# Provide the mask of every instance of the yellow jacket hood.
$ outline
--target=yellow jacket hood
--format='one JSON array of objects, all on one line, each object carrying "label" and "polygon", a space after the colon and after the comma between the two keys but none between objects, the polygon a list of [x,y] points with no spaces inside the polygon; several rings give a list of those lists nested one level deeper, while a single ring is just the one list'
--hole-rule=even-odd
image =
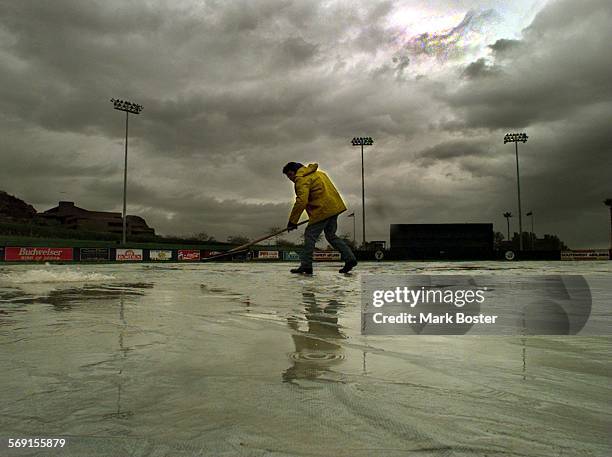
[{"label": "yellow jacket hood", "polygon": [[318,168],[318,164],[317,163],[313,163],[306,166],[304,166],[298,169],[296,173],[296,177],[302,177],[310,174],[315,172]]},{"label": "yellow jacket hood", "polygon": [[309,224],[315,223],[339,214],[347,209],[339,193],[330,178],[323,172],[319,170],[317,162],[302,167],[296,172],[294,186],[296,196],[296,200],[289,218],[290,222],[297,224],[303,211],[306,210],[309,217]]}]

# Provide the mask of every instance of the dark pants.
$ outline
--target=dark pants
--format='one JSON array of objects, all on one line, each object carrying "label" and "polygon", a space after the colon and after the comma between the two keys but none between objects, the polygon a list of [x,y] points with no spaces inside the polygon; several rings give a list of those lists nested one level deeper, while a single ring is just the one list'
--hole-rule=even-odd
[{"label": "dark pants", "polygon": [[307,226],[304,235],[304,247],[301,256],[301,266],[307,268],[312,268],[313,254],[316,242],[321,233],[324,232],[326,239],[330,245],[341,253],[342,260],[346,262],[356,259],[353,253],[346,243],[336,235],[337,225],[337,221],[338,215],[326,219]]}]

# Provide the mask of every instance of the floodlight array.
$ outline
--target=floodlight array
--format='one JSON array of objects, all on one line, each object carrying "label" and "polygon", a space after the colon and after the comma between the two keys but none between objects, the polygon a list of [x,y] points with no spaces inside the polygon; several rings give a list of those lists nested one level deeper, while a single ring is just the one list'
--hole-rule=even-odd
[{"label": "floodlight array", "polygon": [[370,137],[354,137],[351,142],[353,146],[364,146],[373,145],[374,140]]},{"label": "floodlight array", "polygon": [[504,140],[504,144],[511,142],[521,142],[526,143],[528,136],[524,133],[509,133],[505,135]]},{"label": "floodlight array", "polygon": [[135,103],[123,100],[113,98],[111,101],[113,104],[115,109],[128,112],[134,114],[138,114],[143,110],[143,106]]}]

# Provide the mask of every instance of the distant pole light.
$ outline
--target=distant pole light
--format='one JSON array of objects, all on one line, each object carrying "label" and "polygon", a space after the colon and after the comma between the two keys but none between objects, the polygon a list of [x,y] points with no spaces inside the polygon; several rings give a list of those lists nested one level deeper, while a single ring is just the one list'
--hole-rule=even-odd
[{"label": "distant pole light", "polygon": [[531,210],[525,214],[527,215],[525,216],[530,216],[531,220],[531,241],[532,239],[531,246],[532,250],[535,250],[535,242],[536,238],[534,230],[534,214],[533,210]]},{"label": "distant pole light", "polygon": [[504,136],[504,144],[512,142],[515,143],[516,164],[517,176],[518,207],[519,221],[519,250],[522,251],[523,249],[523,242],[522,219],[521,199],[520,184],[519,164],[518,153],[518,142],[526,143],[528,138],[527,133],[509,133]]},{"label": "distant pole light", "polygon": [[113,98],[111,100],[116,110],[125,111],[126,115],[125,134],[125,149],[124,172],[123,201],[123,210],[122,217],[123,221],[122,240],[122,244],[126,245],[127,219],[126,211],[127,189],[127,171],[128,137],[128,121],[130,113],[138,115],[142,110],[144,106],[132,102]]},{"label": "distant pole light", "polygon": [[374,142],[372,137],[354,137],[351,141],[352,146],[361,146],[361,158],[362,190],[362,228],[363,248],[367,247],[366,246],[366,240],[365,217],[365,196],[364,173],[364,146],[371,146]]},{"label": "distant pole light", "polygon": [[512,241],[510,239],[510,233],[509,218],[511,218],[513,216],[511,212],[506,212],[502,214],[507,220],[507,231],[508,241]]},{"label": "distant pole light", "polygon": [[612,198],[607,198],[603,203],[607,206],[608,206],[610,213],[610,243],[609,248],[612,252]]}]

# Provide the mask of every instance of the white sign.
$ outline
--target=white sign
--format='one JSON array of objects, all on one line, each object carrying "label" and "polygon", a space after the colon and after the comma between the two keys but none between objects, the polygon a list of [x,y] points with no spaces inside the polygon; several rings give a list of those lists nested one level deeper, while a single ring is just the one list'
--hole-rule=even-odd
[{"label": "white sign", "polygon": [[609,251],[605,250],[595,250],[586,249],[582,250],[561,251],[561,260],[610,260]]},{"label": "white sign", "polygon": [[131,249],[118,248],[116,251],[116,261],[143,261],[143,249]]},{"label": "white sign", "polygon": [[313,255],[313,260],[316,261],[337,261],[341,260],[341,256],[340,252],[336,251],[315,251]]},{"label": "white sign", "polygon": [[172,258],[172,251],[170,250],[150,250],[150,252],[149,256],[151,260],[161,261],[165,261],[173,259]]}]

